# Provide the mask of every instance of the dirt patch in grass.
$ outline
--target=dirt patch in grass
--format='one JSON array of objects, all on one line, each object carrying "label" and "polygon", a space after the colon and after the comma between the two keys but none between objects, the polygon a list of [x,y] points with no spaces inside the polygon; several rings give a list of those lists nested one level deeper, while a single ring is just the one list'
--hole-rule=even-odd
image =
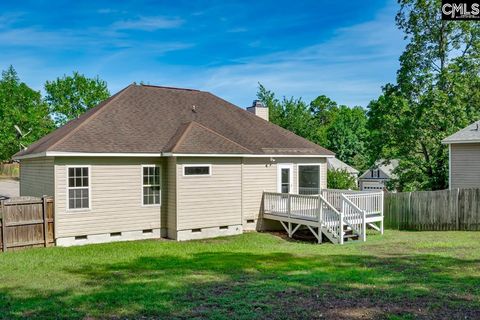
[{"label": "dirt patch in grass", "polygon": [[419,298],[411,299],[406,298],[392,301],[380,300],[375,300],[369,297],[357,297],[351,296],[341,297],[334,294],[330,295],[323,290],[319,291],[302,292],[297,290],[288,290],[277,294],[272,302],[277,305],[272,314],[265,318],[307,319],[393,319],[397,318],[404,319],[423,319],[427,320],[440,319],[450,320],[453,319],[480,319],[480,307],[459,307],[443,305],[439,305],[435,300]]},{"label": "dirt patch in grass", "polygon": [[[250,318],[261,319],[347,319],[351,320],[360,319],[423,319],[427,320],[480,319],[480,306],[467,297],[452,297],[451,303],[447,304],[434,296],[420,297],[399,296],[391,297],[388,293],[377,290],[371,294],[365,291],[360,292],[347,288],[343,291],[332,285],[322,285],[315,288],[302,288],[288,287],[284,290],[274,291],[266,287],[262,290],[261,286],[253,289],[247,284],[252,281],[246,277],[239,281],[208,286],[178,298],[180,305],[188,301],[195,301],[195,308],[184,308],[182,312],[168,315],[182,319],[206,319],[218,314],[219,318],[246,319]],[[255,295],[256,299],[249,299],[250,295]],[[215,297],[224,297],[219,299]]]}]

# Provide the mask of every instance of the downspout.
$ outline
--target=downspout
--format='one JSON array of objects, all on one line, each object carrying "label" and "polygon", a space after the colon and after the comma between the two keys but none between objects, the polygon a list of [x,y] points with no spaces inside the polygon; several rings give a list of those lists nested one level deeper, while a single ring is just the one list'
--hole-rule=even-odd
[{"label": "downspout", "polygon": [[242,156],[241,161],[241,187],[240,191],[241,201],[241,222],[242,228],[243,230],[244,220],[244,199],[243,195],[244,181],[244,159]]},{"label": "downspout", "polygon": [[451,144],[447,145],[449,146],[449,169],[448,180],[449,190],[453,189],[452,188],[451,179],[451,162],[452,164],[451,157]]}]

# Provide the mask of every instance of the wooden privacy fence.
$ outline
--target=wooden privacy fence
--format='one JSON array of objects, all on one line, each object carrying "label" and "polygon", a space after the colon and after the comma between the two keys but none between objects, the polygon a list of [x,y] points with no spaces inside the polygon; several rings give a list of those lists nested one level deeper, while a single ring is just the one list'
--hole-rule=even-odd
[{"label": "wooden privacy fence", "polygon": [[0,247],[2,251],[15,250],[28,247],[49,246],[54,245],[54,203],[52,197],[37,198],[31,197],[19,197],[0,201]]},{"label": "wooden privacy fence", "polygon": [[393,193],[386,193],[384,199],[384,220],[385,228],[404,230],[476,230],[480,230],[480,189],[454,189],[451,190],[411,192]]}]

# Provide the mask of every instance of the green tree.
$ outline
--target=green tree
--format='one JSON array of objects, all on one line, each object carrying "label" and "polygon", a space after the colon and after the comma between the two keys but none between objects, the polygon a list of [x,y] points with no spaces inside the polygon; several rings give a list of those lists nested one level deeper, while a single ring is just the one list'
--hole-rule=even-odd
[{"label": "green tree", "polygon": [[57,126],[63,125],[69,121],[77,118],[87,110],[93,107],[110,96],[106,82],[97,77],[93,78],[88,78],[74,71],[72,76],[64,76],[53,81],[47,81],[45,84],[46,97],[45,98],[49,106],[50,111]]},{"label": "green tree", "polygon": [[310,103],[310,111],[315,119],[317,143],[320,145],[325,146],[329,145],[328,134],[328,130],[333,122],[338,111],[338,106],[336,102],[324,95],[320,95]]},{"label": "green tree", "polygon": [[351,189],[353,190],[358,189],[356,181],[354,177],[349,173],[345,170],[337,170],[333,169],[327,171],[327,187],[330,189],[342,189],[346,190]]},{"label": "green tree", "polygon": [[278,100],[273,93],[260,84],[257,95],[258,99],[264,103],[269,109],[270,117],[270,121],[334,152],[339,159],[362,170],[369,166],[367,151],[368,132],[366,128],[367,121],[366,112],[363,108],[359,107],[350,108],[346,106],[338,106],[337,103],[324,95],[319,96],[308,105],[300,99],[289,98],[289,99]]},{"label": "green tree", "polygon": [[400,59],[400,68],[397,74],[397,84],[388,84],[383,89],[383,93],[377,100],[370,102],[368,127],[372,132],[370,148],[373,157],[381,157],[389,159],[398,158],[401,162],[396,171],[398,177],[396,187],[400,190],[426,190],[445,189],[448,184],[448,148],[440,143],[447,136],[480,118],[480,29],[480,25],[466,21],[443,21],[439,12],[441,1],[427,0],[399,0],[401,8],[396,19],[398,27],[404,32],[408,43]]},{"label": "green tree", "polygon": [[[7,70],[3,71],[0,83],[0,161],[9,161],[14,154],[21,150],[20,144],[27,146],[52,130],[54,126],[53,122],[49,116],[48,107],[41,97],[40,92],[33,90],[21,81],[12,65]],[[14,125],[18,126],[25,136],[21,138],[15,129]]]},{"label": "green tree", "polygon": [[367,120],[366,111],[359,106],[351,108],[342,105],[336,109],[336,113],[327,129],[327,142],[326,147],[336,153],[336,157],[342,161],[355,167],[361,170],[366,169],[369,165],[367,153],[367,144],[369,133],[366,128]]}]

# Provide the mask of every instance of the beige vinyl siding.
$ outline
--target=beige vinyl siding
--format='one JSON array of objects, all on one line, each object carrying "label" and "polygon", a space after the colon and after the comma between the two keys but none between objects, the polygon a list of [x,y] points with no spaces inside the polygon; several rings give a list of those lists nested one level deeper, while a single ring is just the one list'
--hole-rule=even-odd
[{"label": "beige vinyl siding", "polygon": [[451,144],[450,166],[451,184],[450,188],[480,188],[480,143],[466,143],[464,144]]},{"label": "beige vinyl siding", "polygon": [[[182,158],[180,156],[177,160],[177,230],[184,230],[189,229],[215,227],[241,224],[241,158]],[[183,164],[206,164],[211,165],[211,175],[207,176],[183,176]]]},{"label": "beige vinyl siding", "polygon": [[177,202],[177,187],[176,170],[177,172],[176,163],[176,157],[171,157],[166,160],[167,165],[166,167],[167,173],[166,177],[167,181],[167,214],[161,215],[167,217],[166,225],[168,229],[168,237],[174,239],[176,238],[177,222],[176,210]]},{"label": "beige vinyl siding", "polygon": [[[89,235],[116,232],[160,228],[162,210],[160,206],[143,206],[142,195],[142,164],[155,164],[166,165],[161,158],[120,158],[116,157],[106,158],[66,158],[62,157],[55,160],[56,189],[55,187],[56,238],[80,235]],[[67,166],[80,165],[90,165],[91,208],[79,211],[67,211]],[[161,204],[165,205],[165,179],[162,174],[162,193]]]},{"label": "beige vinyl siding", "polygon": [[54,194],[54,159],[51,157],[44,157],[42,158],[25,159],[20,161],[20,196],[31,196],[40,197],[44,195],[53,196]]},{"label": "beige vinyl siding", "polygon": [[263,191],[276,192],[277,188],[277,171],[276,164],[271,164],[269,158],[244,158],[243,169],[242,194],[243,194],[243,215],[244,223],[249,219],[258,219],[260,211]]}]

